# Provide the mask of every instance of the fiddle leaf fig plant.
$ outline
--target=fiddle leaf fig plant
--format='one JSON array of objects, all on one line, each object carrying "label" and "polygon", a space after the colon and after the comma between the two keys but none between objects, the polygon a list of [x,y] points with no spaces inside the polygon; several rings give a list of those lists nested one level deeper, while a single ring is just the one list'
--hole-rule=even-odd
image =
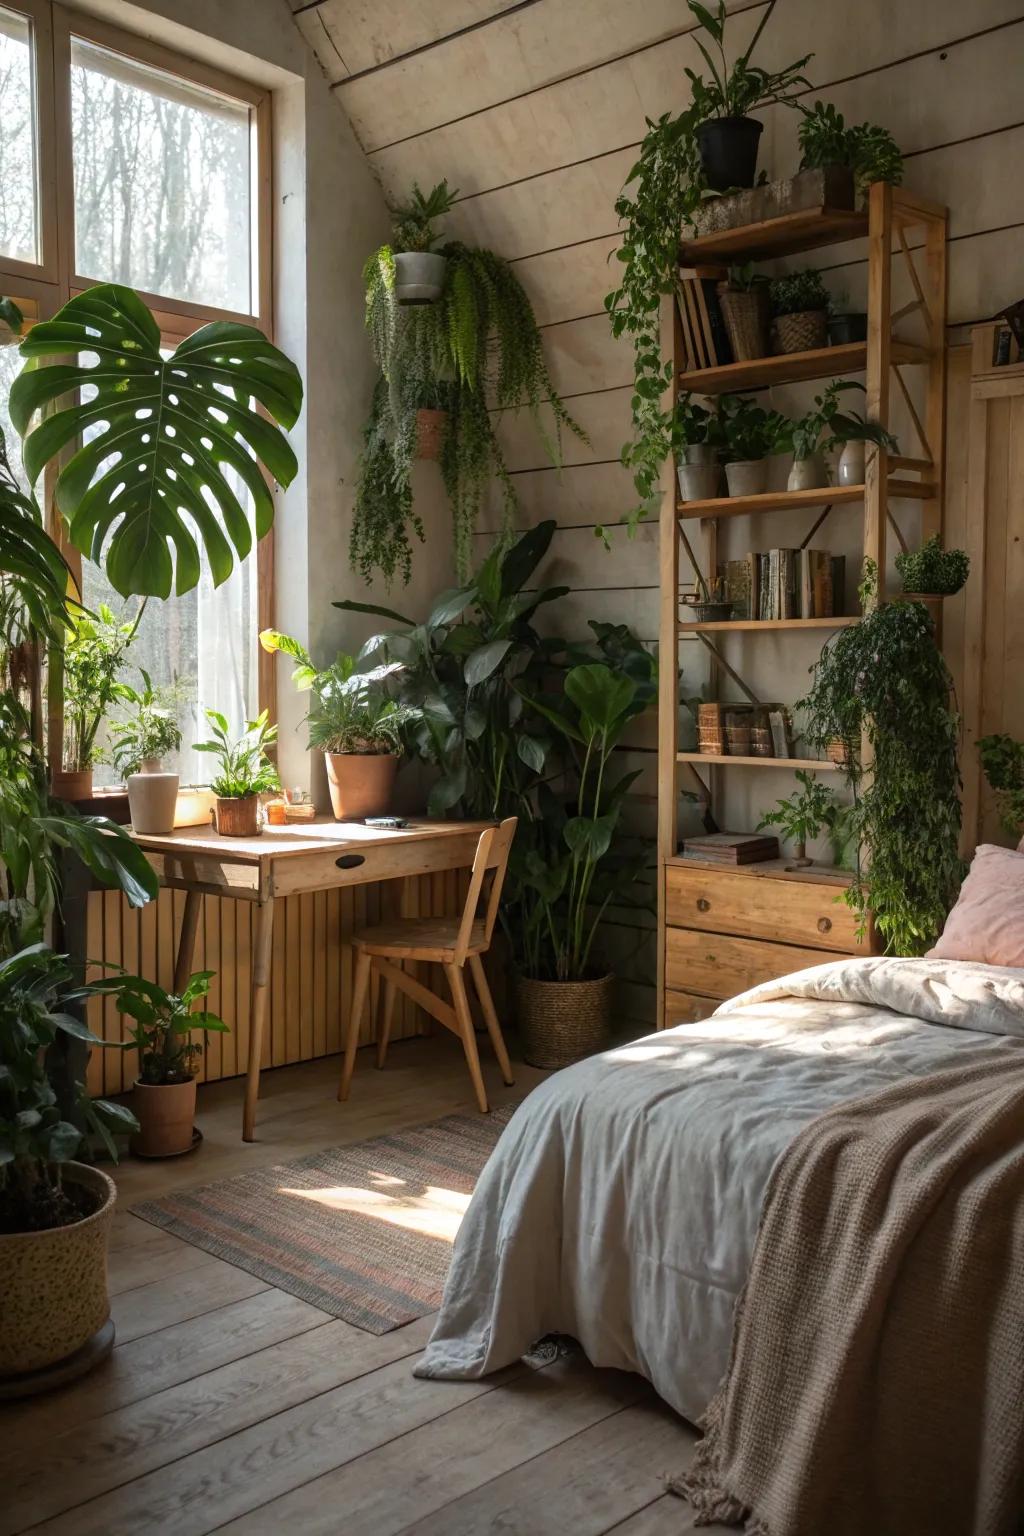
[{"label": "fiddle leaf fig plant", "polygon": [[[134,290],[104,283],[75,296],[50,320],[36,323],[20,346],[26,364],[10,391],[10,417],[24,440],[23,459],[32,486],[46,466],[79,438],[55,480],[56,505],[67,520],[72,545],[104,567],[113,586],[120,594],[165,597],[190,591],[200,581],[200,541],[216,586],[222,583],[272,525],[275,505],[260,466],[286,487],[297,473],[297,458],[279,426],[293,427],[302,405],[302,384],[296,367],[254,327],[224,321],[206,325],[181,342],[170,359],[163,360],[158,323]],[[252,524],[235,487],[238,481],[251,496],[254,511]],[[81,389],[83,398],[61,408],[60,399]],[[38,366],[46,358],[75,358]]]}]

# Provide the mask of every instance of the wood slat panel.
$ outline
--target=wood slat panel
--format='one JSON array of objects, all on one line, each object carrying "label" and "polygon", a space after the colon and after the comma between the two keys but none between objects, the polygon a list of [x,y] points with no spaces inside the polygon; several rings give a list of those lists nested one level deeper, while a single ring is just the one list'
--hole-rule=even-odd
[{"label": "wood slat panel", "polygon": [[388,0],[370,5],[364,0],[324,0],[316,7],[308,8],[308,0],[292,0],[292,11],[302,11],[295,20],[317,55],[330,81],[337,82],[431,43],[461,28],[483,21],[508,8],[511,0],[431,0],[430,5],[410,5],[407,0]]}]

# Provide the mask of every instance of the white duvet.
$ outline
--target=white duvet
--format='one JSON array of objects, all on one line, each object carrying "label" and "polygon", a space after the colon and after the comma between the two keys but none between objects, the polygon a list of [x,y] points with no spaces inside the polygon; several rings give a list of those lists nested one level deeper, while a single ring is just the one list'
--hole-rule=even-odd
[{"label": "white duvet", "polygon": [[978,1054],[1015,1048],[1006,1037],[1024,1038],[1023,972],[961,962],[872,958],[821,965],[754,989],[724,1004],[710,1020],[653,1035],[574,1066],[547,1079],[516,1111],[484,1171],[459,1232],[440,1316],[416,1375],[445,1378],[474,1378],[510,1364],[548,1332],[573,1336],[594,1364],[639,1372],[685,1417],[697,1420],[726,1372],[734,1304],[748,1272],[764,1190],[773,1164],[803,1125],[838,1102],[865,1096],[906,1075],[924,1075]]}]

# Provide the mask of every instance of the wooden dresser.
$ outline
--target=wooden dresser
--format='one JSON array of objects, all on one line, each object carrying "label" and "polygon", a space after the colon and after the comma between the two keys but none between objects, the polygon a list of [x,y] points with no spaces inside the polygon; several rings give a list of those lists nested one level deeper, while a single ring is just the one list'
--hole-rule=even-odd
[{"label": "wooden dresser", "polygon": [[873,953],[873,937],[870,931],[858,942],[856,914],[841,900],[847,878],[834,872],[814,869],[792,873],[783,859],[728,869],[677,858],[666,861],[664,901],[665,929],[663,1028],[705,1018],[724,1000],[761,982],[839,957]]}]

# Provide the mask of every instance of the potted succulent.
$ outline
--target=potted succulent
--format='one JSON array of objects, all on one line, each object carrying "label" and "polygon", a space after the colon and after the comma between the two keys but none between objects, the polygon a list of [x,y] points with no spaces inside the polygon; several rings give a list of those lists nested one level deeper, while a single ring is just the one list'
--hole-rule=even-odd
[{"label": "potted succulent", "polygon": [[725,442],[725,469],[730,498],[760,494],[766,490],[769,456],[790,446],[790,422],[778,412],[765,410],[746,397],[728,396],[722,401],[723,427]]},{"label": "potted succulent", "polygon": [[120,1043],[122,1049],[138,1051],[138,1075],[133,1088],[133,1108],[139,1125],[130,1143],[134,1154],[147,1158],[175,1157],[191,1150],[200,1139],[194,1129],[196,1101],[196,1061],[205,1046],[191,1038],[193,1032],[226,1032],[228,1027],[219,1017],[209,1012],[193,1013],[193,1005],[208,994],[214,971],[193,972],[181,994],[170,993],[157,984],[140,977],[121,974],[94,984],[94,990],[111,996],[118,1011],[135,1021],[127,1039]]},{"label": "potted succulent", "polygon": [[292,681],[300,691],[312,693],[312,704],[307,717],[310,749],[324,752],[333,812],[339,822],[388,813],[396,772],[403,750],[402,731],[419,713],[399,703],[385,692],[384,681],[401,668],[399,662],[386,662],[361,672],[354,657],[342,652],[327,669],[317,670],[302,643],[277,631],[265,630],[260,635],[260,643],[268,653],[282,652],[296,660]]},{"label": "potted succulent", "polygon": [[755,360],[768,355],[770,312],[769,291],[770,285],[767,277],[754,271],[751,263],[729,268],[727,279],[717,285],[719,304],[735,361]]},{"label": "potted succulent", "polygon": [[143,680],[141,691],[123,683],[118,686],[118,697],[125,709],[121,717],[112,723],[111,759],[126,783],[132,824],[136,832],[160,835],[173,830],[180,775],[164,770],[163,758],[180,750],[182,736],[172,711],[173,690],[155,691],[149,673],[140,668]]},{"label": "potted succulent", "polygon": [[803,269],[771,280],[769,287],[772,316],[772,337],[776,353],[787,354],[820,349],[827,345],[828,337],[827,328],[829,296],[819,272],[814,269]]},{"label": "potted succulent", "polygon": [[767,813],[758,824],[758,831],[773,826],[778,827],[785,840],[793,844],[792,866],[797,868],[808,867],[814,862],[806,854],[807,841],[816,837],[823,831],[831,833],[841,809],[833,792],[818,781],[813,772],[796,770],[796,779],[801,787],[793,796],[778,801],[775,809]]},{"label": "potted succulent", "polygon": [[798,134],[801,153],[801,169],[819,169],[839,165],[851,171],[855,203],[864,204],[870,183],[883,181],[899,185],[903,172],[902,154],[888,129],[867,122],[847,128],[843,117],[832,104],[816,101],[811,108],[795,103],[802,116]]},{"label": "potted succulent", "polygon": [[[800,72],[812,56],[808,55],[772,74],[749,63],[773,7],[766,7],[746,51],[730,67],[725,53],[726,9],[725,0],[719,0],[714,11],[695,0],[687,0],[688,8],[700,26],[694,38],[711,75],[710,83],[690,69],[684,71],[691,82],[694,114],[698,122],[696,136],[707,187],[718,192],[754,186],[759,142],[764,124],[748,115],[759,107],[779,102],[789,103],[795,91],[809,84]],[[719,57],[715,60],[699,33],[708,35]]]},{"label": "potted succulent", "polygon": [[95,615],[80,610],[69,616],[67,634],[62,649],[63,671],[63,741],[61,766],[52,773],[53,793],[60,798],[71,801],[90,799],[93,787],[93,768],[97,755],[97,737],[108,707],[119,694],[118,675],[143,613],[144,604],[140,605],[135,621],[120,624],[108,606],[100,604]]},{"label": "potted succulent", "polygon": [[393,222],[391,249],[383,248],[371,261],[389,256],[393,265],[394,289],[398,304],[431,304],[440,297],[444,285],[446,270],[446,257],[434,249],[440,238],[435,223],[449,212],[458,194],[458,189],[450,190],[445,179],[425,196],[415,182],[408,203],[391,207]]},{"label": "potted succulent", "polygon": [[48,1073],[48,1065],[67,1059],[62,1045],[72,1039],[94,1047],[105,1044],[66,1010],[68,1005],[88,994],[90,988],[71,989],[72,974],[66,959],[39,943],[0,958],[0,1266],[4,1299],[0,1311],[0,1375],[6,1396],[39,1389],[49,1367],[81,1360],[83,1367],[111,1348],[105,1252],[117,1193],[108,1174],[75,1159],[90,1133],[98,1135],[116,1162],[115,1135],[138,1128],[134,1116],[120,1105],[89,1099],[79,1081],[71,1080],[65,1102]]},{"label": "potted succulent", "polygon": [[917,551],[897,553],[895,560],[896,569],[902,579],[904,593],[950,596],[960,591],[966,582],[969,571],[969,556],[961,549],[942,550],[938,535],[933,535]]},{"label": "potted succulent", "polygon": [[214,754],[219,760],[220,773],[211,781],[210,787],[215,797],[215,817],[217,833],[227,836],[255,836],[260,832],[259,813],[259,795],[280,790],[280,783],[276,770],[266,754],[277,740],[277,726],[269,724],[269,714],[266,709],[253,721],[247,722],[246,729],[237,741],[232,742],[225,715],[208,708],[205,713],[213,732],[213,739],[194,743],[194,750]]},{"label": "potted succulent", "polygon": [[720,453],[724,440],[720,413],[708,409],[696,403],[691,392],[680,392],[677,404],[676,422],[681,462],[676,470],[680,493],[684,501],[712,499],[718,495],[721,477]]}]

